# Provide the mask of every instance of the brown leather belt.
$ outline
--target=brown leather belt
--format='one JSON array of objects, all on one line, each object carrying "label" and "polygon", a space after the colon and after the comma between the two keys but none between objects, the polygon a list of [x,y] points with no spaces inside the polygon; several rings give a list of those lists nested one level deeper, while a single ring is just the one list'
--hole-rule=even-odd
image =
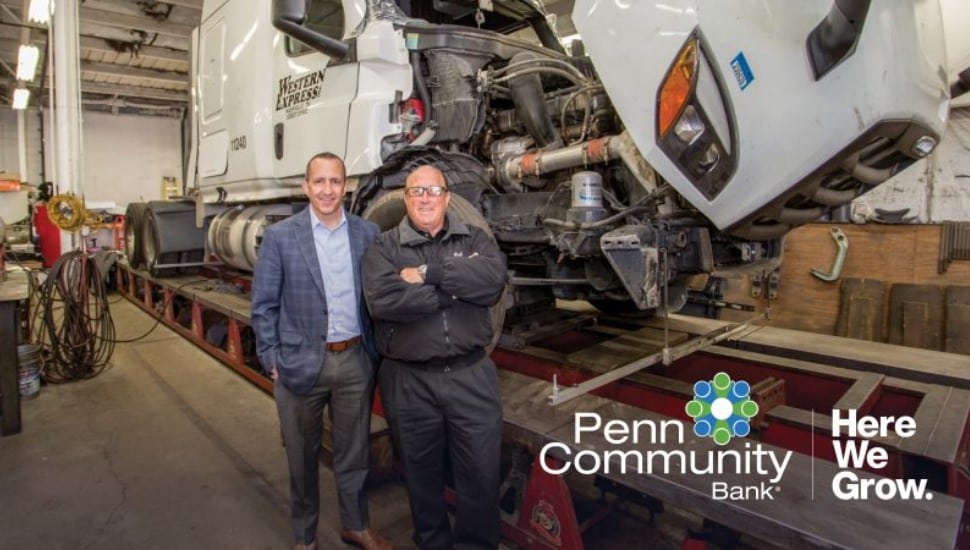
[{"label": "brown leather belt", "polygon": [[337,353],[342,352],[360,343],[361,341],[361,337],[359,335],[346,340],[335,342],[326,342],[326,350],[332,352]]}]

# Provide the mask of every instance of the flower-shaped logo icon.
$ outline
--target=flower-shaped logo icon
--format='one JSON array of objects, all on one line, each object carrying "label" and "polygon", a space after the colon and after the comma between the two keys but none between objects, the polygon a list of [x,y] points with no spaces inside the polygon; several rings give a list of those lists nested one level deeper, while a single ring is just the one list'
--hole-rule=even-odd
[{"label": "flower-shaped logo icon", "polygon": [[694,399],[686,404],[685,411],[694,421],[694,433],[700,437],[711,437],[717,445],[725,445],[734,437],[744,437],[750,433],[750,419],[758,413],[758,405],[750,399],[750,385],[744,381],[733,381],[726,372],[718,372],[711,381],[703,380],[697,381],[694,385]]}]

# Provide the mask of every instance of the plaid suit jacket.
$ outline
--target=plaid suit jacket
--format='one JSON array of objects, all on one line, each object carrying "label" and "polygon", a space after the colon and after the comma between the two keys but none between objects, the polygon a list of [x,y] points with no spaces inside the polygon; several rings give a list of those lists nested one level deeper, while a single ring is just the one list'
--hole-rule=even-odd
[{"label": "plaid suit jacket", "polygon": [[[277,367],[280,382],[297,395],[307,393],[317,379],[325,357],[324,346],[327,339],[328,319],[324,285],[315,247],[309,208],[266,228],[260,247],[251,291],[251,323],[256,336],[258,357],[266,373]],[[346,213],[352,258],[334,258],[329,261],[352,261],[360,322],[364,344],[372,359],[376,360],[371,321],[362,295],[360,269],[361,257],[379,233],[378,225]]]}]

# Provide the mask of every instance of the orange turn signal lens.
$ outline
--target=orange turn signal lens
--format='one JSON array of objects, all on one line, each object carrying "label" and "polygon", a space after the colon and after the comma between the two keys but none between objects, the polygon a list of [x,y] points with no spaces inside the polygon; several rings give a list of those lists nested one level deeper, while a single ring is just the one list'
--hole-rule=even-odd
[{"label": "orange turn signal lens", "polygon": [[662,84],[659,92],[658,103],[658,133],[660,137],[665,136],[681,114],[687,103],[694,86],[694,81],[697,74],[697,38],[692,36],[682,48]]}]

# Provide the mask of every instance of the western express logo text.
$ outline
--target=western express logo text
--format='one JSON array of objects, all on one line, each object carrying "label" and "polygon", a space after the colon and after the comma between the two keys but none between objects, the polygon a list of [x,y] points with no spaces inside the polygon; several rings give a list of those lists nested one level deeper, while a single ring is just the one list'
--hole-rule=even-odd
[{"label": "western express logo text", "polygon": [[276,102],[276,111],[286,109],[289,117],[305,110],[308,103],[312,100],[320,97],[324,75],[324,71],[320,70],[297,76],[287,76],[279,80],[278,92]]}]

